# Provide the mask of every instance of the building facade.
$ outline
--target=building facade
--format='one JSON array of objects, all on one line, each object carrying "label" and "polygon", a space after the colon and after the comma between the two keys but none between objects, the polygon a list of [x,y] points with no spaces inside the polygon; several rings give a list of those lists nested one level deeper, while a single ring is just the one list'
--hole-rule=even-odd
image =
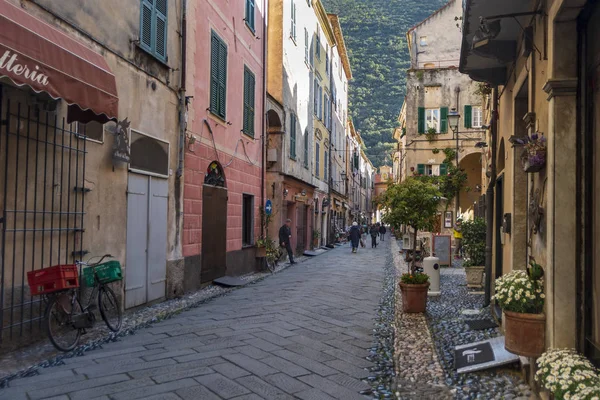
[{"label": "building facade", "polygon": [[[457,217],[469,212],[481,194],[481,144],[485,136],[483,117],[483,97],[479,90],[478,83],[458,71],[462,35],[456,25],[455,16],[462,13],[461,1],[452,0],[425,20],[408,31],[407,38],[411,61],[411,68],[407,74],[407,87],[405,101],[399,117],[400,127],[395,131],[400,147],[398,158],[399,175],[403,178],[411,176],[444,176],[449,173],[451,164],[458,165],[467,177],[464,187],[447,208],[453,216],[439,214],[435,233],[447,233]],[[449,113],[454,111],[461,116],[457,131],[451,128],[448,118]]]},{"label": "building facade", "polygon": [[105,1],[100,3],[84,0],[66,3],[42,0],[24,2],[1,0],[0,5],[1,32],[0,37],[0,120],[0,161],[4,167],[0,183],[3,193],[0,201],[1,221],[0,264],[4,278],[0,299],[0,327],[2,341],[28,340],[39,334],[41,303],[39,296],[31,297],[24,273],[109,253],[123,265],[124,280],[114,288],[126,309],[182,293],[183,277],[182,248],[180,238],[182,212],[180,154],[183,58],[180,33],[183,1]]},{"label": "building facade", "polygon": [[188,12],[191,31],[186,45],[188,66],[187,77],[188,121],[186,133],[184,203],[183,250],[185,258],[185,290],[192,290],[225,275],[233,276],[254,271],[257,267],[254,244],[265,228],[261,224],[260,207],[264,204],[263,159],[263,145],[265,126],[264,109],[266,46],[265,15],[264,2],[247,0],[237,2],[233,5],[219,5],[211,1],[190,2]]},{"label": "building facade", "polygon": [[[545,3],[527,2],[511,2],[500,7],[493,1],[465,2],[460,70],[474,79],[487,83],[490,88],[490,130],[485,168],[489,175],[484,180],[488,221],[493,227],[493,254],[490,261],[489,296],[493,295],[493,279],[513,270],[525,270],[531,256],[544,267],[546,299],[546,347],[551,348],[576,348],[599,366],[600,359],[600,270],[598,256],[598,196],[597,177],[598,131],[600,116],[600,99],[598,86],[600,47],[600,4],[596,1],[553,0]],[[547,148],[545,162],[534,172],[522,147],[511,145],[515,138],[530,136],[545,137]],[[478,31],[479,17],[520,13],[518,18],[497,17],[486,22],[500,21],[501,29],[491,36]]]}]

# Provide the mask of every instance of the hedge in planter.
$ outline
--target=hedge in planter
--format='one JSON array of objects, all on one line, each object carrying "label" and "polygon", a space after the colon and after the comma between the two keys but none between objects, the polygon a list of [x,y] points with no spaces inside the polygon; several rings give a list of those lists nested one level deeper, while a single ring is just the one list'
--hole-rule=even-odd
[{"label": "hedge in planter", "polygon": [[463,248],[466,254],[466,259],[463,265],[466,269],[467,279],[467,283],[469,287],[481,287],[485,265],[486,231],[486,224],[483,218],[476,217],[473,221],[466,221],[462,224],[463,244]]}]

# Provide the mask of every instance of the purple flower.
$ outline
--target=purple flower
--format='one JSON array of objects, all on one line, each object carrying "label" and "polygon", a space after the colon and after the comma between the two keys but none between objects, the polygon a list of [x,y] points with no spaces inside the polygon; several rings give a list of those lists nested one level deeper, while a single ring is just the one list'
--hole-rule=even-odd
[{"label": "purple flower", "polygon": [[534,142],[535,141],[538,139],[538,135],[537,133],[533,133],[531,136],[531,138]]}]

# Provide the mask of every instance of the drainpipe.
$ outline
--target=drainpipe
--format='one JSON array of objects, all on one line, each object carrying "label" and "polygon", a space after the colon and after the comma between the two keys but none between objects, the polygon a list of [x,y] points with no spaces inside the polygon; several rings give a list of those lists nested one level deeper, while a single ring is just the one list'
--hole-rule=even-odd
[{"label": "drainpipe", "polygon": [[496,154],[498,127],[498,111],[497,107],[498,101],[498,90],[495,86],[492,96],[492,110],[491,133],[491,164],[490,179],[486,193],[486,237],[485,280],[485,291],[484,306],[490,305],[492,272],[493,243],[494,223],[494,191],[496,180]]},{"label": "drainpipe", "polygon": [[[263,26],[262,39],[263,43],[262,54],[263,76],[262,77],[262,108],[263,116],[261,120],[262,145],[261,148],[261,165],[262,169],[261,174],[261,206],[265,207],[265,188],[266,172],[265,155],[267,143],[266,126],[267,113],[266,110],[266,82],[267,66],[266,59],[267,33],[267,11],[266,4],[267,0],[263,0]],[[268,227],[265,235],[265,226],[261,222],[261,237],[265,237],[268,232]]]},{"label": "drainpipe", "polygon": [[178,95],[179,99],[179,132],[178,155],[178,163],[175,180],[175,193],[176,231],[175,242],[178,243],[180,236],[180,223],[182,216],[182,210],[181,199],[183,194],[182,185],[182,178],[184,166],[184,159],[185,137],[187,125],[187,103],[185,83],[186,83],[186,25],[186,16],[187,0],[182,0],[181,29],[181,67],[180,86]]},{"label": "drainpipe", "polygon": [[[457,126],[456,135],[456,166],[457,170],[460,170],[459,159],[459,136],[460,126]],[[455,206],[455,218],[458,218],[458,213],[460,209],[460,189],[458,189],[456,193]],[[459,112],[460,102],[460,94],[461,90],[460,87],[456,87],[455,91],[456,93],[456,111]]]}]

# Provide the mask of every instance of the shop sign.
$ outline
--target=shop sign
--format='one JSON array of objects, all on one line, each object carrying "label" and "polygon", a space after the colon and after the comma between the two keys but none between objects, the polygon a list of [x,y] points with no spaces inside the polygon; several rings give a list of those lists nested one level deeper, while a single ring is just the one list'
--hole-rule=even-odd
[{"label": "shop sign", "polygon": [[128,132],[130,124],[127,118],[126,119],[118,122],[115,129],[113,133],[115,137],[113,145],[113,152],[112,156],[113,160],[118,161],[129,163],[130,161],[130,150]]}]

